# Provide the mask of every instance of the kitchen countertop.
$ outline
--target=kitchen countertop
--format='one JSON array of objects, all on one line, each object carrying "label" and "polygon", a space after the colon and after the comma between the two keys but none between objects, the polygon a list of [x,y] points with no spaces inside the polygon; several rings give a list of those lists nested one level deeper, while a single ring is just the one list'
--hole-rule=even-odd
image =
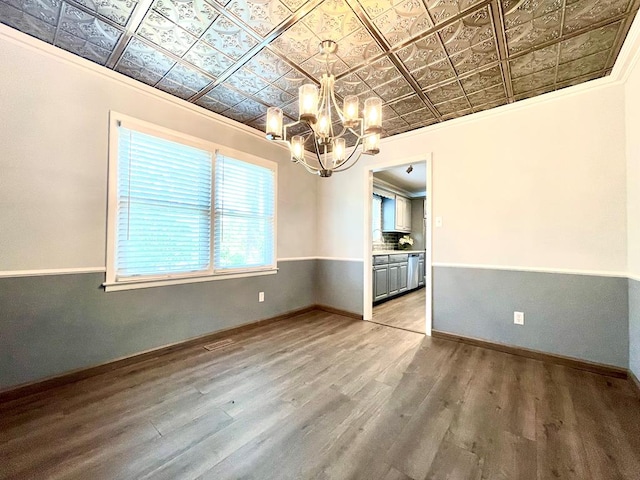
[{"label": "kitchen countertop", "polygon": [[396,254],[403,254],[405,253],[410,254],[421,253],[425,253],[425,250],[376,250],[374,251],[373,252],[373,256],[383,255]]}]

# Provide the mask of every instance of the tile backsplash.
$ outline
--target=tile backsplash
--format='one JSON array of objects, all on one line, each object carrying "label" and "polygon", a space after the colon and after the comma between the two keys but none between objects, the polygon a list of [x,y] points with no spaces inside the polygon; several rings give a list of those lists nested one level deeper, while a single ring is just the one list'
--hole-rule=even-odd
[{"label": "tile backsplash", "polygon": [[382,250],[398,250],[398,240],[405,234],[393,232],[382,233],[382,241],[373,241],[373,251]]}]

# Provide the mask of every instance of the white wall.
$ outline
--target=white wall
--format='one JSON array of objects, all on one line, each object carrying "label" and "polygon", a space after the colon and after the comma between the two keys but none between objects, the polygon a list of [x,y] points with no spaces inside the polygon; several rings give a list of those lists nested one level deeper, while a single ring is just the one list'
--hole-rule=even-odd
[{"label": "white wall", "polygon": [[216,118],[214,114],[171,97],[141,84],[0,25],[0,106],[0,224],[0,272],[28,270],[105,267],[108,118],[112,110],[279,162],[278,221],[278,258],[314,256],[315,252],[315,216],[316,178],[291,163],[285,150]]},{"label": "white wall", "polygon": [[626,268],[626,183],[624,105],[623,86],[600,83],[601,87],[578,87],[469,118],[391,138],[382,142],[381,153],[375,157],[364,157],[360,164],[347,172],[321,181],[319,187],[318,227],[323,239],[318,246],[319,254],[326,257],[363,258],[363,166],[391,159],[424,156],[433,151],[433,216],[443,216],[443,227],[434,229],[433,251],[435,263],[490,265],[592,271],[624,272]]}]

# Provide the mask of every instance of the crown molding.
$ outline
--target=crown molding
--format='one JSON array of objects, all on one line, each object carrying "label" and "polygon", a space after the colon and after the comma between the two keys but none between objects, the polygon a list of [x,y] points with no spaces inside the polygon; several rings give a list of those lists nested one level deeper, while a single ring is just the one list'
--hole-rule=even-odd
[{"label": "crown molding", "polygon": [[613,68],[610,76],[617,82],[626,83],[635,66],[640,62],[640,14],[636,13],[636,17],[631,25]]}]

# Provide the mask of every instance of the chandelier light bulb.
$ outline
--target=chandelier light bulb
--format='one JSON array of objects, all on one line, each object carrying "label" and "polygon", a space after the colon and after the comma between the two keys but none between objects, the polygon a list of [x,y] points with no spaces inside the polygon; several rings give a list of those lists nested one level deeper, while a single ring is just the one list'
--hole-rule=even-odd
[{"label": "chandelier light bulb", "polygon": [[380,133],[376,133],[367,136],[364,138],[363,149],[363,153],[373,155],[379,153]]},{"label": "chandelier light bulb", "polygon": [[269,107],[267,111],[267,121],[266,134],[267,138],[272,139],[279,139],[282,137],[283,113],[281,109],[276,107]]},{"label": "chandelier light bulb", "polygon": [[300,160],[304,158],[304,145],[305,141],[303,136],[296,135],[292,137],[291,142],[291,152],[294,160]]},{"label": "chandelier light bulb", "polygon": [[343,106],[344,122],[345,127],[349,128],[353,128],[357,125],[358,121],[358,110],[359,108],[358,97],[351,95],[345,97]]},{"label": "chandelier light bulb", "polygon": [[317,127],[317,131],[320,136],[325,137],[329,136],[329,129],[330,123],[328,118],[326,114],[322,114],[324,115],[321,115],[318,121]]},{"label": "chandelier light bulb", "polygon": [[382,129],[381,119],[382,121],[382,102],[380,98],[373,97],[366,100],[364,109],[365,109],[364,115],[365,125],[365,133],[380,133]]},{"label": "chandelier light bulb", "polygon": [[312,84],[305,84],[299,87],[299,119],[314,124],[317,118],[318,100],[318,89],[316,85]]},{"label": "chandelier light bulb", "polygon": [[334,166],[344,161],[346,157],[346,147],[344,138],[336,138],[334,141],[332,156]]}]

